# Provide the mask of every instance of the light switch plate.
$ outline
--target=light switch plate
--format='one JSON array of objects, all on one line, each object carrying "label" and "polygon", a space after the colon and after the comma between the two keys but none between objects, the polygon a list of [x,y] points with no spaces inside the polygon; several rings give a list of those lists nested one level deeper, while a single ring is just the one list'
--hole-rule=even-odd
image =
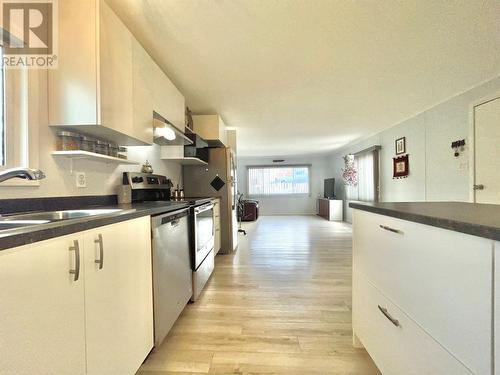
[{"label": "light switch plate", "polygon": [[83,172],[76,172],[76,184],[77,188],[86,188],[86,174]]}]

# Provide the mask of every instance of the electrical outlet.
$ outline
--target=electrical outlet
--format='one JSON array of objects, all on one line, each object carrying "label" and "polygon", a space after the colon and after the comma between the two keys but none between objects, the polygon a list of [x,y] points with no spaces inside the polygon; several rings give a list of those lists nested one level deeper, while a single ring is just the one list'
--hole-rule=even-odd
[{"label": "electrical outlet", "polygon": [[76,172],[76,186],[79,188],[86,188],[86,174],[83,172]]}]

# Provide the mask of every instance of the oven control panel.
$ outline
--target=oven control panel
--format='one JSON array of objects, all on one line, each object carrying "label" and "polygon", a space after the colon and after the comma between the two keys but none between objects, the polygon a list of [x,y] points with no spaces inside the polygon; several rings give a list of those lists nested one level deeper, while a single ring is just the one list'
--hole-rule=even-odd
[{"label": "oven control panel", "polygon": [[130,185],[132,189],[169,189],[173,186],[171,180],[165,176],[146,173],[132,172],[123,172],[123,185]]}]

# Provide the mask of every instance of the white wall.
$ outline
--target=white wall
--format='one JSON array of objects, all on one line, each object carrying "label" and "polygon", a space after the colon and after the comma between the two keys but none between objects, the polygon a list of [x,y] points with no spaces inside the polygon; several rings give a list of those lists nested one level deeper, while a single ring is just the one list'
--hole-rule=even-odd
[{"label": "white wall", "polygon": [[[347,146],[329,156],[328,164],[336,178],[341,181],[341,171],[344,166],[343,155],[356,152],[373,145],[382,145],[380,156],[380,195],[381,201],[469,201],[469,148],[468,144],[470,140],[469,131],[470,123],[469,112],[471,104],[488,96],[496,94],[500,91],[500,76],[472,89],[388,129],[364,140]],[[409,177],[402,179],[392,179],[392,159],[395,155],[394,145],[395,139],[406,136],[406,150],[409,155]],[[458,158],[454,158],[451,142],[465,138],[467,145],[465,151]],[[344,186],[339,182],[337,196],[345,198]],[[345,214],[346,220],[350,221],[350,210],[346,209]]]},{"label": "white wall", "polygon": [[298,164],[311,164],[310,176],[311,186],[311,194],[307,197],[298,196],[270,197],[259,197],[255,198],[259,203],[260,215],[267,215],[316,214],[317,210],[317,198],[323,195],[323,183],[325,178],[331,177],[327,172],[327,163],[325,155],[320,155],[312,156],[303,156],[281,157],[279,159],[285,159],[285,163],[272,163],[273,157],[238,157],[238,190],[247,197],[247,166],[256,165],[275,165]]},{"label": "white wall", "polygon": [[[87,180],[87,188],[76,188],[76,176],[70,173],[70,163],[69,159],[54,158],[50,153],[55,150],[56,140],[55,131],[48,127],[47,102],[43,102],[46,98],[46,75],[40,72],[41,78],[40,87],[30,87],[30,90],[38,90],[38,96],[41,100],[38,116],[33,115],[29,120],[39,129],[39,138],[38,142],[39,152],[39,168],[46,173],[47,178],[41,181],[39,187],[10,187],[0,186],[0,199],[50,197],[84,195],[102,195],[115,194],[116,186],[120,184],[123,171],[139,171],[141,166],[120,166],[85,160],[74,160],[74,171],[85,172]],[[159,146],[154,146],[129,147],[128,158],[142,163],[147,159],[152,163],[155,173],[164,174],[171,178],[176,185],[182,173],[180,164],[176,162],[169,162],[159,159]]]}]

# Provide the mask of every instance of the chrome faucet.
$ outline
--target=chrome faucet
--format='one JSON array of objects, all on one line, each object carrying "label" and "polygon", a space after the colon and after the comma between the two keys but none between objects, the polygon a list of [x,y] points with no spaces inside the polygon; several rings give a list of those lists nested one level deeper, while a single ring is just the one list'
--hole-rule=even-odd
[{"label": "chrome faucet", "polygon": [[0,172],[0,183],[13,178],[21,178],[29,180],[40,180],[45,178],[46,176],[43,171],[38,169],[20,168],[16,168],[12,169],[5,170]]}]

